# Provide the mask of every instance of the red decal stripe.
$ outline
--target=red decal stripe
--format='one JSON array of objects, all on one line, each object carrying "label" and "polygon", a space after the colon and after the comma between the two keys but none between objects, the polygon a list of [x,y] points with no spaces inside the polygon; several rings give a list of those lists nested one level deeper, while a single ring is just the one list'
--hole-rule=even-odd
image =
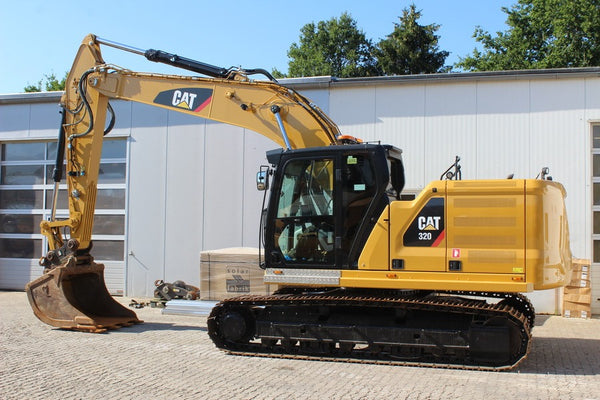
[{"label": "red decal stripe", "polygon": [[212,100],[212,96],[211,96],[201,104],[195,109],[192,111],[196,112],[200,112],[203,109],[209,104],[210,104],[211,100]]},{"label": "red decal stripe", "polygon": [[438,247],[442,240],[444,239],[445,235],[445,230],[443,230],[435,241],[432,245],[432,247]]}]

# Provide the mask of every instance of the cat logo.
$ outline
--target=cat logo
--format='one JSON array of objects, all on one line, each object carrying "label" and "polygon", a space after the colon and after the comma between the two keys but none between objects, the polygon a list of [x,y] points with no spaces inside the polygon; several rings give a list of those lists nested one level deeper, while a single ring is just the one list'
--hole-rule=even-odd
[{"label": "cat logo", "polygon": [[415,217],[404,234],[403,239],[404,246],[431,247],[437,247],[441,245],[445,237],[444,208],[444,197],[435,197],[430,199]]},{"label": "cat logo", "polygon": [[431,231],[435,231],[440,229],[440,223],[441,217],[439,216],[427,216],[429,217],[423,216],[419,216],[418,219],[418,229],[420,230]]},{"label": "cat logo", "polygon": [[161,92],[154,98],[154,103],[161,105],[197,112],[202,111],[205,107],[209,105],[212,99],[212,89],[207,89],[203,88],[199,89],[195,88],[181,88]]},{"label": "cat logo", "polygon": [[197,96],[196,94],[188,92],[183,92],[179,90],[173,91],[172,105],[176,107],[185,108],[192,110]]}]

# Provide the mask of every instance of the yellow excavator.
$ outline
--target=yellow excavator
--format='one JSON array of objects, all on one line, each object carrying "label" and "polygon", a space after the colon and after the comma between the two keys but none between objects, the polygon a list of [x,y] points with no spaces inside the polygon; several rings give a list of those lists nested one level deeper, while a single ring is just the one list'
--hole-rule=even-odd
[{"label": "yellow excavator", "polygon": [[[564,187],[543,175],[541,179],[461,180],[459,160],[437,181],[430,182],[413,201],[400,198],[405,180],[400,149],[390,145],[369,143],[342,134],[334,122],[310,100],[279,83],[263,69],[220,68],[159,50],[142,50],[90,35],[84,38],[67,79],[61,103],[63,109],[54,179],[56,196],[65,159],[69,201],[69,219],[55,219],[55,199],[51,219],[40,224],[51,250],[40,260],[45,274],[27,285],[28,298],[37,318],[56,327],[97,333],[140,322],[135,313],[119,304],[109,294],[104,284],[103,265],[95,263],[92,256],[92,228],[102,141],[115,123],[109,99],[129,100],[247,128],[274,140],[281,148],[267,152],[268,166],[261,166],[257,176],[257,189],[266,191],[260,229],[261,265],[265,270],[264,282],[280,285],[272,295],[239,296],[217,303],[208,319],[208,334],[218,348],[233,354],[493,370],[512,369],[528,355],[535,312],[523,293],[560,287],[570,279],[571,259]],[[149,60],[182,68],[204,76],[187,76],[138,73],[103,62],[101,44],[142,55]],[[249,79],[256,74],[264,75],[265,80]]]}]

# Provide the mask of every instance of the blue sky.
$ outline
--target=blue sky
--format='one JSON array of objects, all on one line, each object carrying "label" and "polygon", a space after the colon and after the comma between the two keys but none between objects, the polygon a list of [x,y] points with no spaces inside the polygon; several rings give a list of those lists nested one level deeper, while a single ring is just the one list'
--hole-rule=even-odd
[{"label": "blue sky", "polygon": [[[471,52],[477,44],[471,36],[478,25],[491,32],[506,30],[506,15],[500,9],[515,4],[518,0],[430,0],[312,1],[210,1],[106,0],[99,2],[56,0],[21,0],[4,2],[0,11],[0,94],[19,93],[27,84],[36,84],[45,74],[54,73],[60,77],[69,69],[79,44],[86,34],[93,33],[101,37],[143,49],[159,49],[222,67],[237,66],[287,71],[287,51],[293,42],[298,42],[301,27],[307,23],[338,17],[345,11],[349,12],[367,37],[376,42],[392,31],[403,9],[414,3],[422,13],[421,24],[439,23],[440,49],[449,51],[448,65]],[[142,57],[106,48],[104,52],[104,61],[137,71],[173,73],[170,67],[150,63]]]}]

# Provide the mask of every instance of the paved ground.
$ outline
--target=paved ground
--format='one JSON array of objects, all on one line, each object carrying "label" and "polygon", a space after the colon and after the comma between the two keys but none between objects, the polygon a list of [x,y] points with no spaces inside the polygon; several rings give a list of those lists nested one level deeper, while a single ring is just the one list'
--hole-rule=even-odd
[{"label": "paved ground", "polygon": [[532,352],[515,372],[487,372],[275,359],[231,356],[217,350],[206,334],[206,317],[162,315],[159,309],[143,308],[137,315],[147,323],[103,334],[90,334],[58,330],[43,324],[33,316],[23,292],[0,292],[0,399],[146,399],[150,398],[191,399],[428,399],[600,399],[600,319],[580,320],[557,317],[537,316]]}]

